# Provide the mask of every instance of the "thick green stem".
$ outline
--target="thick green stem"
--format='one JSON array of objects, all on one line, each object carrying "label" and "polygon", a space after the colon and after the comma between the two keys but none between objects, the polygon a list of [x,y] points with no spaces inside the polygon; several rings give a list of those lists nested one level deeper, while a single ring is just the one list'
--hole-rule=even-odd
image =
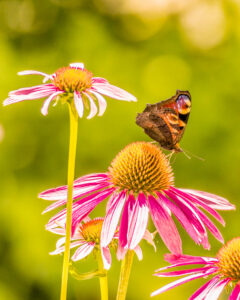
[{"label": "thick green stem", "polygon": [[71,103],[68,103],[69,108],[70,122],[70,137],[69,146],[68,169],[68,184],[67,205],[67,209],[66,232],[66,236],[65,249],[63,263],[62,277],[61,292],[60,300],[67,300],[67,294],[68,272],[69,267],[70,249],[71,228],[72,220],[72,206],[73,198],[72,200],[73,190],[73,186],[75,171],[75,165],[76,149],[77,143],[78,121],[78,117],[76,113],[75,108]]},{"label": "thick green stem", "polygon": [[133,250],[129,250],[126,254],[125,257],[122,262],[121,267],[120,277],[119,282],[117,295],[116,300],[125,300],[126,295],[128,286],[128,283],[130,275],[132,264],[133,260],[134,252]]},{"label": "thick green stem", "polygon": [[108,300],[108,285],[107,272],[108,271],[104,270],[103,263],[101,255],[101,251],[99,249],[98,254],[98,258],[97,256],[98,264],[98,271],[101,273],[106,273],[105,276],[103,276],[99,277],[100,286],[101,294],[101,300]]}]

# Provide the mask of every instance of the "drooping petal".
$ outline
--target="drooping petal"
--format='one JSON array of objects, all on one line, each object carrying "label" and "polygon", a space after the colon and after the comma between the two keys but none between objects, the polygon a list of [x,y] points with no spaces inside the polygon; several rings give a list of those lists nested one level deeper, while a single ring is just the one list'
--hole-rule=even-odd
[{"label": "drooping petal", "polygon": [[109,83],[105,78],[99,77],[93,77],[92,79],[92,83],[102,83],[100,84],[108,83],[109,85]]},{"label": "drooping petal", "polygon": [[52,75],[47,74],[43,72],[32,70],[24,70],[26,71],[21,71],[16,74],[21,75],[40,75],[46,78],[51,79],[52,79]]},{"label": "drooping petal", "polygon": [[134,249],[135,252],[139,260],[142,260],[143,258],[143,254],[141,249],[139,245],[137,245]]},{"label": "drooping petal", "polygon": [[119,243],[122,247],[126,247],[131,250],[135,248],[142,238],[145,232],[147,226],[148,220],[148,209],[145,196],[144,194],[140,192],[136,200],[131,193],[129,196],[124,207],[123,214],[121,220],[120,228],[119,233]]},{"label": "drooping petal", "polygon": [[[86,217],[96,206],[110,195],[111,195],[115,188],[111,188],[92,195],[90,195],[79,200],[73,204],[72,209],[72,234],[73,234],[78,223]],[[64,209],[50,219],[46,227],[47,230],[56,227],[60,226],[64,226],[66,217],[66,209]]]},{"label": "drooping petal", "polygon": [[143,236],[143,240],[144,238],[149,244],[153,246],[153,247],[156,252],[156,246],[154,242],[154,234],[151,233],[147,230],[146,230]]},{"label": "drooping petal", "polygon": [[102,83],[94,82],[92,86],[95,90],[95,91],[99,93],[115,99],[129,101],[137,101],[136,97],[122,89],[108,83]]},{"label": "drooping petal", "polygon": [[108,247],[101,247],[101,250],[103,262],[104,269],[109,270],[109,269],[111,265],[111,255],[110,251]]},{"label": "drooping petal", "polygon": [[82,259],[89,255],[93,250],[95,246],[95,243],[89,243],[91,242],[87,243],[86,243],[80,246],[75,252],[71,259],[74,261],[77,261]]},{"label": "drooping petal", "polygon": [[84,69],[84,63],[71,63],[70,66],[72,68],[80,69]]},{"label": "drooping petal", "polygon": [[[99,193],[101,189],[107,188],[110,186],[108,185],[101,184],[101,185],[78,188],[75,188],[73,192],[73,198],[74,200],[78,198],[83,197],[91,193]],[[65,200],[59,200],[47,207],[42,213],[43,214],[66,204],[67,202],[67,198],[63,199]]]},{"label": "drooping petal", "polygon": [[[173,277],[187,275],[192,274],[196,274],[200,272],[202,272],[201,273],[210,269],[210,268],[213,269],[213,268],[214,267],[210,266],[205,267],[189,269],[185,270],[181,270],[166,272],[158,272],[154,274],[155,276],[160,277]],[[218,271],[218,267],[215,267],[215,271],[217,272]]]},{"label": "drooping petal", "polygon": [[206,229],[202,221],[198,215],[195,211],[195,209],[194,205],[187,203],[184,199],[179,197],[169,190],[164,190],[164,192],[168,197],[170,199],[176,203],[185,213],[188,217],[188,218],[200,234],[199,235],[199,242],[202,244],[205,249],[210,249],[210,245],[208,241],[208,237],[207,234]]},{"label": "drooping petal", "polygon": [[218,259],[213,257],[209,257],[185,255],[179,255],[169,254],[165,254],[164,257],[164,259],[170,263],[171,263],[171,266],[168,266],[163,269],[166,269],[184,265],[199,264],[213,264],[218,263]]},{"label": "drooping petal", "polygon": [[84,107],[82,98],[80,93],[79,93],[75,91],[74,92],[74,101],[76,109],[80,118],[82,118],[83,117]]},{"label": "drooping petal", "polygon": [[233,290],[229,298],[229,300],[240,300],[240,287],[239,283],[238,283]]},{"label": "drooping petal", "polygon": [[201,207],[211,214],[211,215],[223,225],[225,225],[225,222],[221,216],[210,206],[205,203],[198,197],[188,193],[182,191],[184,190],[180,189],[177,189],[172,187],[169,189],[173,190],[178,196],[179,194],[181,195],[188,199],[194,204],[195,204]]},{"label": "drooping petal", "polygon": [[125,202],[126,198],[126,191],[123,191],[118,194],[114,193],[109,200],[106,215],[102,226],[101,237],[101,245],[102,247],[106,247],[111,241],[115,233],[123,206]]},{"label": "drooping petal", "polygon": [[[219,230],[218,229],[210,219],[197,207],[193,205],[192,207],[195,211],[198,216],[199,216],[202,221],[214,236],[217,239],[221,242],[224,243],[224,240]],[[183,193],[180,191],[175,192],[178,193],[179,197],[183,198],[190,206],[192,205],[191,200],[190,201],[188,197],[186,197],[186,193]],[[175,188],[171,188],[172,191],[173,189],[174,193],[176,189]]]},{"label": "drooping petal", "polygon": [[48,109],[51,102],[56,96],[63,93],[64,92],[58,91],[60,92],[56,92],[54,93],[45,100],[43,105],[41,109],[41,113],[44,115],[47,115],[48,113]]},{"label": "drooping petal", "polygon": [[212,287],[213,286],[217,283],[219,282],[219,276],[216,276],[214,277],[205,284],[198,289],[189,299],[190,300],[200,300],[205,299],[206,295],[208,292]]},{"label": "drooping petal", "polygon": [[98,101],[99,107],[99,111],[98,116],[102,116],[104,113],[106,109],[107,105],[107,103],[103,96],[98,93],[91,90],[91,93],[93,93],[97,99]]},{"label": "drooping petal", "polygon": [[165,209],[160,198],[158,200],[156,199],[151,195],[149,195],[148,198],[150,211],[152,219],[156,228],[168,249],[173,253],[177,254],[181,254],[182,252],[182,244],[181,239],[175,224],[172,219],[171,217]]},{"label": "drooping petal", "polygon": [[205,201],[206,204],[210,205],[213,209],[224,210],[231,210],[235,209],[235,205],[232,204],[226,199],[217,195],[201,191],[194,190],[190,189],[181,189],[181,190],[194,195]]},{"label": "drooping petal", "polygon": [[218,299],[220,295],[224,288],[231,280],[230,278],[224,278],[226,279],[219,280],[219,282],[209,290],[205,298],[207,300]]},{"label": "drooping petal", "polygon": [[195,274],[193,274],[177,280],[168,284],[157,290],[152,293],[151,296],[155,296],[160,294],[166,291],[183,284],[190,281],[194,280],[198,278],[204,277],[211,274],[215,272],[215,268],[214,270],[208,269],[210,270],[202,272]]},{"label": "drooping petal", "polygon": [[[63,247],[58,247],[53,251],[48,254],[52,255],[56,255],[61,253],[65,251],[65,246],[61,246]],[[81,241],[74,241],[76,242],[72,242],[70,245],[70,249],[71,249],[78,246],[83,244],[83,242]]]},{"label": "drooping petal", "polygon": [[166,196],[161,193],[157,193],[158,197],[162,199],[162,200],[169,209],[175,216],[189,235],[197,244],[201,244],[202,240],[202,233],[199,232],[194,225],[194,224],[189,217],[190,216],[186,213],[189,212],[182,209],[182,208],[177,206],[176,204],[169,200]]},{"label": "drooping petal", "polygon": [[88,119],[90,119],[94,117],[97,113],[97,107],[94,101],[89,94],[88,94],[84,92],[82,93],[89,99],[90,105],[90,112],[87,118]]},{"label": "drooping petal", "polygon": [[[100,189],[104,187],[106,187],[110,185],[109,181],[106,180],[105,177],[99,177],[99,179],[96,173],[96,176],[90,177],[81,177],[74,181],[73,192],[73,199],[76,199],[81,196],[85,193],[90,193],[94,191],[96,190],[94,189]],[[49,189],[41,193],[40,193],[38,197],[42,199],[51,201],[60,200],[66,200],[67,198],[67,190],[68,188],[66,184],[65,186],[61,186],[56,188]]]}]

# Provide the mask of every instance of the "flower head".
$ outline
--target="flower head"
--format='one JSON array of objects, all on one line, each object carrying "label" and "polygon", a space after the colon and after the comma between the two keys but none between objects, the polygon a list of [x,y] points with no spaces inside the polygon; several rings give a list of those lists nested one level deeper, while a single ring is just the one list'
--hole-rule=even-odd
[{"label": "flower head", "polygon": [[[82,259],[86,257],[94,251],[101,251],[104,268],[108,270],[111,265],[111,260],[110,247],[116,251],[118,246],[118,228],[114,233],[112,241],[105,247],[101,245],[100,241],[101,237],[101,233],[104,219],[102,218],[96,218],[91,220],[90,218],[85,218],[84,222],[79,222],[75,230],[71,240],[70,248],[74,248],[78,247],[71,258],[74,262]],[[48,230],[54,233],[59,234],[64,236],[57,241],[56,246],[56,250],[50,253],[53,255],[63,253],[65,250],[64,242],[65,244],[65,225],[58,224],[57,227],[48,228]],[[144,235],[144,239],[146,240],[155,247],[152,236],[147,229]],[[142,253],[141,248],[137,245],[134,250],[140,261],[142,258]],[[66,221],[66,214],[65,216],[65,223]]]},{"label": "flower head", "polygon": [[[181,239],[171,214],[175,216],[193,240],[198,244],[202,244],[204,248],[210,249],[206,227],[219,241],[224,242],[218,229],[202,210],[203,208],[217,220],[224,225],[224,221],[215,209],[224,210],[230,210],[235,208],[225,199],[215,195],[199,191],[182,189],[178,189],[173,186],[173,173],[168,160],[158,147],[151,143],[141,142],[135,142],[125,147],[112,162],[108,173],[91,174],[81,177],[74,182],[73,195],[74,202],[73,206],[72,233],[75,232],[76,225],[85,217],[102,201],[109,198],[106,210],[106,216],[103,223],[101,238],[101,245],[105,247],[110,244],[119,223],[119,243],[118,256],[122,258],[127,249],[134,249],[141,240],[147,227],[149,212],[159,234],[170,251],[176,254],[182,253]],[[48,190],[40,194],[40,198],[55,201],[45,212],[66,204],[67,196],[67,185],[58,188]],[[57,223],[64,223],[65,209],[50,219],[46,227],[51,229]]]},{"label": "flower head", "polygon": [[[157,270],[155,275],[159,277],[171,277],[188,275],[187,276],[171,283],[152,293],[152,297],[182,284],[198,278],[214,275],[211,279],[194,293],[188,300],[201,299],[218,299],[221,293],[226,286],[235,286],[229,298],[231,300],[236,300],[240,299],[240,237],[237,238],[233,239],[221,248],[216,257],[202,257],[186,255],[177,255],[169,254],[165,255],[165,260],[172,264],[171,265]],[[181,270],[166,272],[161,272],[163,271],[177,267],[184,266],[188,267],[194,265],[203,265],[200,267],[195,266],[190,269]]]},{"label": "flower head", "polygon": [[[63,102],[70,101],[74,101],[75,107],[78,113],[79,117],[83,117],[84,107],[88,108],[90,103],[90,112],[87,118],[89,119],[95,116],[98,110],[95,101],[98,101],[99,109],[98,115],[101,116],[104,112],[107,105],[103,95],[119,100],[136,101],[135,97],[129,93],[117,87],[110,84],[106,79],[98,77],[93,77],[93,74],[85,68],[83,63],[74,63],[66,67],[61,68],[51,75],[36,71],[24,71],[17,73],[20,75],[40,75],[44,77],[44,84],[27,88],[22,88],[9,93],[9,97],[3,103],[3,105],[7,105],[26,100],[33,100],[48,97],[43,104],[41,111],[43,115],[47,114],[50,103],[55,100],[62,100]],[[52,83],[45,84],[49,79]]]}]

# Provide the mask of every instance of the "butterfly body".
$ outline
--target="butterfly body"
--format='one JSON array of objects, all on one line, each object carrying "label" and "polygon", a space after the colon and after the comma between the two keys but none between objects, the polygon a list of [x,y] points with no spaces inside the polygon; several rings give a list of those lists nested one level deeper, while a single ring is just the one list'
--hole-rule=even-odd
[{"label": "butterfly body", "polygon": [[148,104],[143,112],[137,115],[136,122],[139,126],[143,128],[146,134],[159,143],[161,147],[168,150],[172,150],[176,152],[180,152],[182,151],[179,145],[179,141],[180,141],[183,135],[189,116],[191,108],[191,94],[187,91],[183,91],[177,90],[176,95],[175,95],[169,99],[159,102],[155,104]]}]

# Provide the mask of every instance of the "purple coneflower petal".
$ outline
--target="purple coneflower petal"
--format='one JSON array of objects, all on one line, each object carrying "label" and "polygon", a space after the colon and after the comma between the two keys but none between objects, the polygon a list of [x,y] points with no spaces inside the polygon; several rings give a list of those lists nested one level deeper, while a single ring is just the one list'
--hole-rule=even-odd
[{"label": "purple coneflower petal", "polygon": [[32,70],[24,70],[26,71],[21,71],[16,74],[21,75],[39,75],[43,76],[43,77],[48,79],[52,79],[52,75],[47,74],[43,72]]},{"label": "purple coneflower petal", "polygon": [[[65,246],[61,246],[63,247],[58,247],[53,251],[48,254],[52,255],[55,255],[61,253],[65,251]],[[80,245],[82,245],[83,242],[81,241],[74,241],[76,242],[72,242],[70,245],[70,249],[74,248]]]},{"label": "purple coneflower petal", "polygon": [[218,260],[217,258],[209,257],[203,257],[187,255],[179,255],[169,254],[165,254],[164,257],[165,260],[172,264],[171,266],[168,266],[164,268],[167,269],[179,266],[195,264],[214,264],[218,262]]},{"label": "purple coneflower petal", "polygon": [[239,283],[238,283],[233,290],[229,298],[229,300],[239,300],[240,298],[240,287]]},{"label": "purple coneflower petal", "polygon": [[227,278],[220,280],[217,275],[214,280],[206,287],[202,291],[200,294],[196,295],[196,292],[194,297],[194,295],[189,299],[195,300],[199,300],[203,299],[207,300],[218,299],[221,293],[224,288],[231,280],[230,278]]},{"label": "purple coneflower petal", "polygon": [[75,252],[71,259],[74,261],[77,261],[82,259],[89,255],[93,250],[95,246],[95,243],[94,243],[88,242],[90,243],[81,244],[83,245],[79,247]]},{"label": "purple coneflower petal", "polygon": [[82,93],[89,99],[90,105],[90,112],[87,118],[88,119],[90,119],[94,117],[97,113],[97,107],[94,101],[89,94],[88,94],[84,92]]},{"label": "purple coneflower petal", "polygon": [[187,197],[186,193],[182,193],[182,192],[175,189],[176,188],[171,188],[171,190],[182,198],[194,209],[196,213],[200,218],[204,224],[214,236],[217,239],[221,242],[224,243],[224,240],[220,232],[211,220],[199,209],[191,203],[191,198]]},{"label": "purple coneflower petal", "polygon": [[122,89],[108,83],[102,83],[94,82],[92,86],[95,90],[97,92],[104,95],[108,96],[108,97],[120,100],[133,101],[137,101],[135,97],[131,94]]},{"label": "purple coneflower petal", "polygon": [[162,200],[170,210],[175,216],[192,239],[198,244],[200,244],[202,239],[202,234],[200,233],[199,232],[189,218],[189,217],[186,212],[176,205],[171,201],[164,195],[160,193],[157,193],[157,194]]},{"label": "purple coneflower petal", "polygon": [[134,249],[134,251],[136,254],[139,260],[142,260],[143,258],[143,254],[141,249],[139,245],[137,245]]},{"label": "purple coneflower petal", "polygon": [[114,188],[110,188],[105,190],[89,196],[82,199],[78,201],[73,204],[72,217],[72,233],[74,233],[76,227],[80,221],[84,218],[101,202],[111,195],[115,189]]},{"label": "purple coneflower petal", "polygon": [[223,225],[225,225],[225,222],[221,216],[211,207],[202,201],[198,196],[194,196],[193,194],[186,193],[181,189],[177,189],[173,187],[169,188],[174,191],[178,196],[179,194],[183,196],[193,203],[194,203],[206,210],[208,212],[217,220]]},{"label": "purple coneflower petal", "polygon": [[148,209],[145,197],[143,193],[139,193],[138,197],[136,200],[132,194],[130,194],[125,204],[121,221],[119,233],[119,243],[122,248],[126,247],[131,250],[135,248],[142,238],[145,232],[147,226],[148,218]]},{"label": "purple coneflower petal", "polygon": [[54,93],[45,100],[43,105],[41,109],[41,112],[44,116],[48,114],[48,109],[51,102],[56,96],[63,93],[64,92],[58,91],[60,92],[56,92]]},{"label": "purple coneflower petal", "polygon": [[109,85],[109,82],[105,79],[101,77],[93,77],[92,80],[93,83],[99,83],[103,84],[108,83]]},{"label": "purple coneflower petal", "polygon": [[144,239],[151,245],[152,245],[155,251],[157,250],[156,247],[156,246],[153,240],[154,238],[154,234],[151,233],[147,230],[146,230],[143,236],[143,240]]},{"label": "purple coneflower petal", "polygon": [[[74,181],[74,184],[73,199],[76,199],[88,193],[91,193],[97,190],[111,186],[110,185],[110,183],[103,178],[103,179],[96,180],[98,179],[93,179],[91,180],[87,178],[84,180],[80,180],[80,177],[79,179]],[[65,186],[61,186],[56,188],[49,189],[39,194],[39,198],[50,201],[62,200],[66,200],[67,198],[67,190],[68,188],[66,184]]]},{"label": "purple coneflower petal", "polygon": [[181,196],[181,198],[170,191],[171,190],[166,191],[165,189],[164,193],[180,207],[185,213],[190,221],[199,233],[199,243],[197,244],[201,243],[205,249],[210,249],[210,245],[208,241],[207,233],[204,225],[202,221],[198,215],[195,211],[195,207],[191,204],[189,202],[187,203]]},{"label": "purple coneflower petal", "polygon": [[[158,277],[173,277],[186,275],[193,274],[201,273],[206,271],[210,269],[210,268],[213,269],[213,267],[212,266],[209,266],[205,267],[197,268],[185,270],[180,270],[167,272],[163,272],[155,273],[154,275]],[[215,267],[215,271],[219,270],[218,269],[218,267]],[[163,269],[159,269],[159,271],[160,271],[165,268],[161,268]]]},{"label": "purple coneflower petal", "polygon": [[101,247],[102,259],[103,261],[104,269],[109,270],[109,269],[111,265],[111,255],[110,251],[108,247]]},{"label": "purple coneflower petal", "polygon": [[83,117],[84,107],[82,98],[80,93],[79,93],[75,91],[74,92],[74,101],[76,109],[80,118],[82,118]]},{"label": "purple coneflower petal", "polygon": [[235,209],[235,205],[231,204],[228,200],[222,197],[209,193],[206,192],[189,189],[180,189],[195,196],[196,196],[205,201],[205,203],[212,207],[213,209],[224,210],[230,210]]},{"label": "purple coneflower petal", "polygon": [[92,94],[94,94],[98,101],[99,107],[99,111],[98,116],[102,116],[104,113],[106,109],[107,105],[107,103],[103,96],[98,93],[94,92],[95,91],[90,90]]},{"label": "purple coneflower petal", "polygon": [[215,267],[212,271],[212,268],[209,268],[208,271],[201,272],[196,274],[193,274],[177,280],[166,285],[155,291],[151,294],[151,296],[155,296],[166,291],[183,284],[187,282],[191,281],[198,278],[204,277],[213,273],[215,273]]},{"label": "purple coneflower petal", "polygon": [[196,300],[205,299],[204,297],[206,296],[209,290],[210,289],[217,283],[219,282],[219,276],[216,276],[214,277],[198,289],[189,299],[190,300]]},{"label": "purple coneflower petal", "polygon": [[[76,225],[88,215],[96,206],[98,204],[109,196],[114,190],[112,187],[111,189],[107,189],[86,197],[74,203],[72,207],[72,233],[74,232]],[[46,226],[47,231],[48,230],[52,228],[60,226],[64,226],[66,217],[66,209],[64,209],[50,219]]]},{"label": "purple coneflower petal", "polygon": [[[105,187],[106,187],[107,189],[108,185],[97,185],[99,186],[85,187],[79,188],[75,188],[73,195],[73,198],[74,200],[80,197],[83,197],[91,193],[96,193],[100,192],[101,189]],[[63,205],[65,205],[67,202],[67,195],[66,198],[63,200],[59,200],[47,207],[42,213],[43,214]]]},{"label": "purple coneflower petal", "polygon": [[150,211],[152,219],[156,228],[168,249],[173,253],[177,254],[181,254],[182,252],[182,244],[181,239],[175,224],[172,219],[171,217],[165,209],[160,198],[158,200],[156,199],[151,195],[149,195],[148,198]]},{"label": "purple coneflower petal", "polygon": [[106,215],[102,226],[101,237],[101,245],[102,247],[106,247],[111,241],[115,233],[119,220],[122,209],[124,204],[126,200],[126,191],[122,191],[121,193],[117,194],[114,193],[109,200]]}]

